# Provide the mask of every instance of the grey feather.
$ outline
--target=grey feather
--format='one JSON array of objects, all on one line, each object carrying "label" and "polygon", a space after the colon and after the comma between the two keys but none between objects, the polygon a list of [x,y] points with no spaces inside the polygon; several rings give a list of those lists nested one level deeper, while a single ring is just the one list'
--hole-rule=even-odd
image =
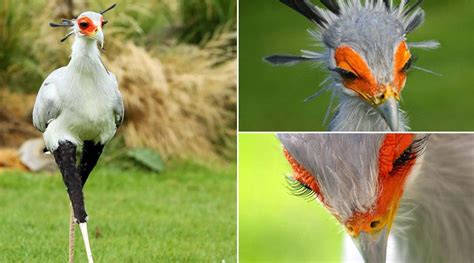
[{"label": "grey feather", "polygon": [[34,127],[40,131],[40,132],[44,132],[51,121],[58,117],[61,111],[61,101],[56,92],[56,81],[58,81],[60,75],[65,73],[65,67],[56,70],[51,73],[45,80],[39,90],[34,107],[32,116],[33,120]]},{"label": "grey feather", "polygon": [[410,18],[408,23],[405,28],[405,32],[408,33],[410,33],[411,32],[422,24],[424,20],[424,13],[425,12],[421,11],[417,13],[416,13],[411,17]]}]

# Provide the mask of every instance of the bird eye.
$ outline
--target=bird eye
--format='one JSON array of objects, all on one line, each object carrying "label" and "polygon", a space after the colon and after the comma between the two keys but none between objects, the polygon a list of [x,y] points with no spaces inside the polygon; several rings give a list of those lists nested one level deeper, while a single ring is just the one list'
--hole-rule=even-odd
[{"label": "bird eye", "polygon": [[90,23],[84,22],[80,22],[79,25],[80,29],[84,29],[83,30],[88,28],[89,24]]},{"label": "bird eye", "polygon": [[407,61],[403,67],[402,66],[401,72],[407,72],[412,66],[416,59],[416,56],[412,55],[408,61]]},{"label": "bird eye", "polygon": [[334,71],[338,73],[344,80],[349,81],[357,79],[359,77],[356,74],[350,71],[340,68],[335,68]]}]

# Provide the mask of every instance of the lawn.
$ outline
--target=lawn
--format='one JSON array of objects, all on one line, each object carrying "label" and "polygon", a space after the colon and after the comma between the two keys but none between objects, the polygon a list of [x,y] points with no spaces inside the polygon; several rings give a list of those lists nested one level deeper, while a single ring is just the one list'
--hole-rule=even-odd
[{"label": "lawn", "polygon": [[[236,181],[235,164],[210,168],[194,164],[187,163],[178,165],[161,174],[138,171],[122,171],[107,167],[101,167],[93,172],[85,188],[86,205],[89,216],[89,230],[94,257],[97,262],[236,262]],[[0,262],[67,262],[69,203],[65,189],[60,175],[35,174],[16,172],[0,173]],[[76,227],[76,262],[87,262],[80,231]]]},{"label": "lawn", "polygon": [[[306,103],[302,101],[319,89],[319,84],[327,75],[326,70],[304,63],[291,67],[275,67],[263,62],[262,58],[275,53],[292,54],[300,54],[300,49],[319,50],[305,29],[315,28],[309,21],[277,0],[263,1],[240,0],[239,55],[239,74],[240,78],[239,93],[239,101],[240,131],[303,131],[326,130],[323,121],[331,94],[327,93],[311,102]],[[413,53],[419,58],[414,65],[438,72],[443,76],[432,75],[416,70],[410,71],[400,107],[408,113],[411,128],[415,131],[468,131],[474,129],[474,119],[465,117],[474,111],[472,82],[474,82],[474,64],[472,60],[472,47],[474,43],[472,33],[474,1],[468,0],[447,1],[432,0],[423,2],[423,7],[426,13],[426,22],[407,37],[409,42],[436,39],[442,44],[439,49],[427,51],[413,49]],[[320,5],[319,1],[311,1]]]},{"label": "lawn", "polygon": [[269,262],[273,263],[296,262],[340,262],[342,252],[341,248],[343,232],[336,220],[319,203],[291,195],[286,186],[285,176],[290,174],[291,169],[283,155],[281,147],[274,134],[241,134],[239,140],[239,255],[240,263],[252,263]]}]

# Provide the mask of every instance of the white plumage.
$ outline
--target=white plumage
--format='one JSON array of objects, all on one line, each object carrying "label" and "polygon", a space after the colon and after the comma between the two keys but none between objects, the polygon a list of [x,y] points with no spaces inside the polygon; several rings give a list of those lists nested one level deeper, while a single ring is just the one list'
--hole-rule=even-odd
[{"label": "white plumage", "polygon": [[38,94],[34,108],[33,119],[35,127],[44,133],[44,139],[48,150],[53,151],[57,148],[59,142],[67,140],[77,145],[81,145],[83,141],[88,140],[103,144],[107,143],[114,135],[117,128],[123,118],[124,111],[122,98],[120,94],[115,76],[106,69],[100,58],[100,53],[96,40],[77,35],[73,45],[70,63],[66,66],[53,71],[46,79],[42,85]]}]

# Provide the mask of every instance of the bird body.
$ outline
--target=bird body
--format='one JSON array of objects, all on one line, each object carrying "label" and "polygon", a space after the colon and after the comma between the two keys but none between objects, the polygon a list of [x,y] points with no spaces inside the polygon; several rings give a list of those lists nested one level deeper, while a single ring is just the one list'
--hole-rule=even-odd
[{"label": "bird body", "polygon": [[[474,195],[474,136],[469,134],[460,135],[444,134],[427,136],[423,135],[367,134],[279,134],[280,139],[295,173],[291,182],[300,195],[303,190],[318,198],[344,226],[348,234],[346,239],[352,239],[354,243],[346,241],[344,257],[346,262],[374,262],[385,262],[385,250],[388,246],[386,262],[471,262],[474,258],[472,247],[474,240],[474,230],[470,225],[474,218],[474,207],[471,202]],[[380,239],[381,232],[391,229],[392,233]],[[396,156],[388,159],[380,156]]]},{"label": "bird body", "polygon": [[112,138],[123,117],[123,103],[115,76],[107,70],[100,59],[100,52],[95,41],[79,37],[75,40],[70,62],[67,66],[56,70],[47,77],[39,91],[36,101],[33,116],[35,126],[44,133],[45,143],[49,151],[54,151],[58,146],[60,141],[69,141],[82,146],[82,142],[87,140],[104,145]]},{"label": "bird body", "polygon": [[[88,216],[86,212],[83,192],[83,188],[91,172],[95,166],[101,154],[106,143],[110,141],[123,120],[124,112],[123,102],[115,76],[107,70],[101,59],[99,47],[103,48],[104,41],[103,28],[107,22],[102,15],[116,6],[115,4],[107,9],[98,13],[89,11],[82,13],[75,19],[71,20],[63,19],[61,24],[49,23],[53,27],[67,27],[70,31],[62,41],[66,40],[70,36],[74,34],[75,38],[72,48],[71,59],[68,65],[52,72],[43,83],[38,93],[33,111],[33,125],[42,132],[46,147],[54,156],[63,178],[71,203],[72,212],[71,224],[78,223],[82,234],[89,263],[93,262],[92,252],[90,246],[87,228]],[[73,239],[70,238],[70,262],[73,262]],[[82,149],[82,154],[79,162],[75,161],[80,146]],[[74,227],[70,226],[70,237],[73,236]]]},{"label": "bird body", "polygon": [[[319,45],[324,48],[323,52],[302,50],[302,56],[284,55],[274,55],[266,57],[266,61],[274,65],[290,65],[307,61],[320,64],[330,72],[329,77],[324,81],[328,83],[322,91],[328,90],[332,92],[332,98],[339,98],[339,104],[335,107],[336,112],[329,125],[329,130],[344,131],[404,131],[408,129],[406,114],[399,107],[402,90],[404,89],[408,73],[415,59],[411,52],[411,48],[435,48],[439,44],[434,41],[415,43],[407,42],[406,36],[424,21],[424,11],[417,7],[421,1],[416,2],[410,6],[406,0],[402,0],[398,6],[394,6],[393,1],[371,0],[320,0],[329,9],[324,9],[315,5],[308,0],[279,0],[284,4],[306,17],[317,26],[318,30],[309,30],[310,34]],[[313,99],[323,92],[319,91],[306,100]],[[328,113],[332,110],[329,105]]]}]

